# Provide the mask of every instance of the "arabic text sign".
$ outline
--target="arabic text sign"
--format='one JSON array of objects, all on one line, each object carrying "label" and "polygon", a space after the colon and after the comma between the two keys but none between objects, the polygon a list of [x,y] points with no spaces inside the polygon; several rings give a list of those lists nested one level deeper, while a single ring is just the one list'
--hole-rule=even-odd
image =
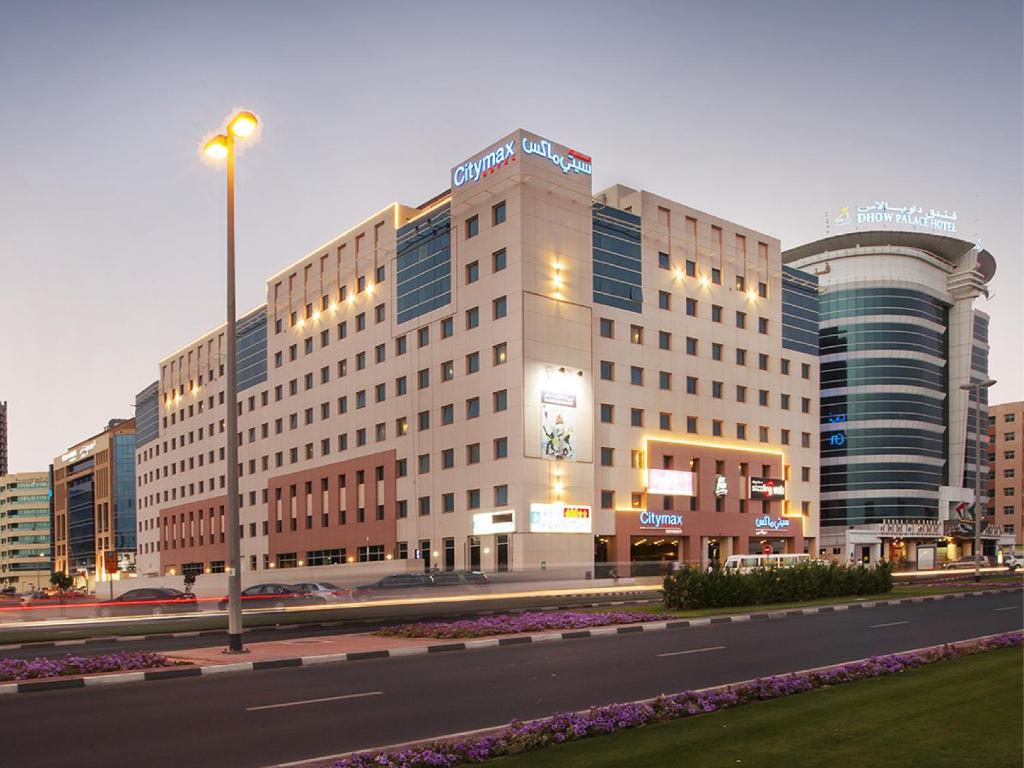
[{"label": "arabic text sign", "polygon": [[592,526],[591,507],[584,505],[572,505],[556,503],[530,503],[530,523],[529,530],[533,533],[592,533]]},{"label": "arabic text sign", "polygon": [[843,207],[837,217],[833,220],[833,224],[840,226],[853,224],[862,225],[891,224],[909,226],[955,234],[957,230],[957,213],[946,210],[940,211],[932,208],[927,210],[915,206],[903,207],[890,206],[887,202],[877,201],[872,204],[858,207],[854,210],[849,207]]},{"label": "arabic text sign", "polygon": [[785,481],[781,479],[756,477],[751,477],[749,483],[749,497],[753,499],[757,498],[769,500],[774,499],[784,499],[786,491],[785,485]]},{"label": "arabic text sign", "polygon": [[648,493],[665,495],[692,496],[696,495],[696,475],[692,472],[650,468],[648,472]]},{"label": "arabic text sign", "polygon": [[786,529],[790,527],[791,523],[790,519],[772,517],[766,515],[755,519],[754,524],[756,529],[762,531],[776,531]]}]

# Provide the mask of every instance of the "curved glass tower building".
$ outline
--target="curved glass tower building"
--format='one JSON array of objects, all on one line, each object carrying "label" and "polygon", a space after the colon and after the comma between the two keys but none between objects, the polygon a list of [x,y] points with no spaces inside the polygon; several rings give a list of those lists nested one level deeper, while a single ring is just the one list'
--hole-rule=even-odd
[{"label": "curved glass tower building", "polygon": [[[987,285],[996,268],[990,253],[954,237],[910,231],[859,231],[826,238],[782,253],[785,264],[817,276],[820,287],[819,353],[820,363],[821,528],[824,553],[861,559],[915,559],[917,544],[939,547],[938,557],[957,555],[957,522],[973,499],[976,426],[974,405],[959,385],[987,376],[988,316],[974,307],[974,299],[987,295]],[[982,425],[986,424],[987,401],[982,390]],[[988,452],[982,449],[983,473]]]}]

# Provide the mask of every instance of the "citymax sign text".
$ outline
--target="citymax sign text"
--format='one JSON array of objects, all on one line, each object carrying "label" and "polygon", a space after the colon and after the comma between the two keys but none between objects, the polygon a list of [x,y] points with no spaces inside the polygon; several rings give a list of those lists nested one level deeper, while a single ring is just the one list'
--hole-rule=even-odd
[{"label": "citymax sign text", "polygon": [[682,515],[674,514],[664,514],[647,511],[640,512],[639,520],[641,525],[651,527],[658,528],[677,527],[683,525],[684,520]]},{"label": "citymax sign text", "polygon": [[[470,182],[475,182],[516,160],[516,143],[514,139],[475,159],[467,162],[454,169],[452,183],[456,188]],[[546,140],[537,141],[523,136],[519,141],[523,154],[541,156],[560,168],[565,173],[573,172],[592,175],[592,158],[570,149],[564,154],[555,151],[552,144]]]}]

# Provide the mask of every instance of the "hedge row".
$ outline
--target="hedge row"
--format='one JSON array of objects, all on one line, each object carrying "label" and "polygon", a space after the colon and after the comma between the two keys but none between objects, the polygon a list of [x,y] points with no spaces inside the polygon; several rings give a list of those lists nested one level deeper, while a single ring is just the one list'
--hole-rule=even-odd
[{"label": "hedge row", "polygon": [[887,562],[874,567],[856,566],[850,567],[833,563],[808,562],[789,567],[771,567],[754,569],[747,573],[718,569],[706,571],[688,566],[665,578],[663,600],[666,607],[672,609],[699,609],[795,602],[834,597],[888,593],[892,588],[892,568]]}]

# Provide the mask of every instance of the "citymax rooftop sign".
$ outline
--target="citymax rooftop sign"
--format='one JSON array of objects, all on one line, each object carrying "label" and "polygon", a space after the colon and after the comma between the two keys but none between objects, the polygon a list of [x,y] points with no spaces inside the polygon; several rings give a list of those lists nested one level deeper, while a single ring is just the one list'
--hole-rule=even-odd
[{"label": "citymax rooftop sign", "polygon": [[[491,151],[461,165],[454,170],[452,181],[453,187],[457,188],[471,182],[475,182],[517,160],[516,140],[513,139],[500,145]],[[534,155],[542,157],[560,168],[563,173],[592,174],[592,161],[591,157],[570,149],[563,154],[556,151],[548,140],[536,140],[523,136],[519,142],[519,148],[523,155]]]}]

